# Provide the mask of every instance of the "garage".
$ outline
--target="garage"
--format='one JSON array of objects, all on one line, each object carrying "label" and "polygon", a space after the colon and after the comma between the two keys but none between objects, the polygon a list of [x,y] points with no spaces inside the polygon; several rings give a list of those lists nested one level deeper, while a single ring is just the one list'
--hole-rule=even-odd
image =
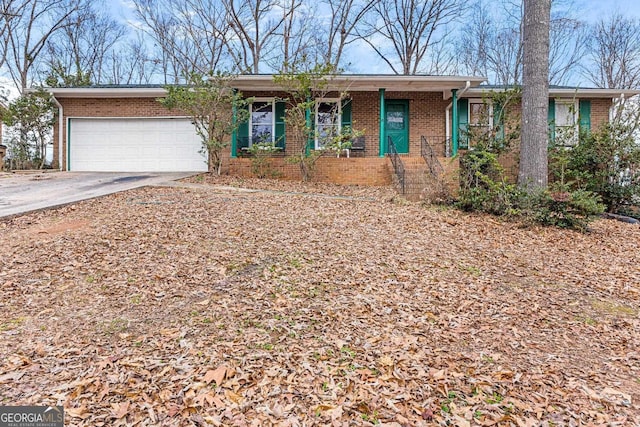
[{"label": "garage", "polygon": [[196,134],[194,126],[188,119],[180,118],[69,118],[68,170],[76,171],[111,172],[198,172],[207,170],[206,156],[201,152],[202,144],[200,137]]}]

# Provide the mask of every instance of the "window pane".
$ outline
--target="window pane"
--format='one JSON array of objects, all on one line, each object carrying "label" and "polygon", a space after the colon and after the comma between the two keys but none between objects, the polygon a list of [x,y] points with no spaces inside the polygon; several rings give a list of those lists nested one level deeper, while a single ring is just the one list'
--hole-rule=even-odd
[{"label": "window pane", "polygon": [[555,124],[560,127],[567,126],[574,126],[575,124],[573,108],[573,104],[560,103],[556,103],[555,110]]},{"label": "window pane", "polygon": [[261,101],[255,102],[251,105],[251,115],[250,119],[251,123],[251,143],[269,143],[273,142],[273,117],[274,119],[273,110],[273,102],[269,101]]},{"label": "window pane", "polygon": [[387,111],[386,118],[386,123],[387,129],[392,130],[402,130],[405,128],[404,121],[404,111]]},{"label": "window pane", "polygon": [[475,126],[479,126],[488,127],[490,115],[489,114],[489,105],[482,103],[470,103],[470,125]]},{"label": "window pane", "polygon": [[253,124],[252,127],[252,143],[268,143],[272,142],[272,129],[271,125],[267,125]]},{"label": "window pane", "polygon": [[317,104],[316,127],[317,138],[316,143],[317,148],[325,146],[329,141],[329,139],[337,135],[339,131],[340,122],[339,105],[337,102],[321,102]]},{"label": "window pane", "polygon": [[323,102],[318,104],[317,111],[317,124],[337,124],[339,119],[338,114],[338,107],[337,103],[333,102]]},{"label": "window pane", "polygon": [[273,119],[273,112],[272,103],[268,102],[255,102],[252,106],[252,123],[271,124]]}]

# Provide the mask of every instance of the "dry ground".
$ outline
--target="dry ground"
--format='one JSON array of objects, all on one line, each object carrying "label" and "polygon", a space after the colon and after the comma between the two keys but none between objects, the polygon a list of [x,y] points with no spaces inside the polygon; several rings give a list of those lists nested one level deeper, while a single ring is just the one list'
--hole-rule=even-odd
[{"label": "dry ground", "polygon": [[394,426],[451,425],[640,425],[640,227],[613,221],[597,221],[589,234],[521,226],[487,217],[393,201],[389,190],[266,182],[222,180],[213,183],[249,186],[264,185],[287,192],[239,192],[206,186],[205,178],[195,187],[142,189],[0,222],[0,404],[64,404],[67,425],[237,425],[342,426],[378,424]]}]

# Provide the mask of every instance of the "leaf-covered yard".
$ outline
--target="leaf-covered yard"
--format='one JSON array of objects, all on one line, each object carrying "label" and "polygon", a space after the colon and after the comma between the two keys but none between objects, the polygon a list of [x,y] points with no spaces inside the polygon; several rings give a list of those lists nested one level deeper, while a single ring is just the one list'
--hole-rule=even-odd
[{"label": "leaf-covered yard", "polygon": [[67,425],[259,426],[364,425],[417,426],[426,425],[640,425],[640,226],[605,220],[595,222],[589,234],[538,228],[525,228],[488,217],[394,201],[390,190],[266,182],[281,191],[237,191],[200,183],[189,188],[156,188],[137,190],[0,222],[0,405],[64,404]]}]

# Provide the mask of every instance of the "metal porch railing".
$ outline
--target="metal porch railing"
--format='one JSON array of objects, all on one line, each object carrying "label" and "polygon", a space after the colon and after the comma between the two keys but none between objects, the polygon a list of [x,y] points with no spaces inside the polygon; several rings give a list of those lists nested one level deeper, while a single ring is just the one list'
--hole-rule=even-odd
[{"label": "metal porch railing", "polygon": [[399,155],[396,147],[391,137],[389,135],[388,140],[388,148],[387,153],[390,157],[393,167],[401,189],[401,194],[405,194],[405,169],[404,164],[401,159]]},{"label": "metal porch railing", "polygon": [[427,165],[432,176],[436,177],[442,174],[444,170],[437,157],[434,151],[432,146],[429,142],[427,137],[421,135],[421,155],[425,161]]}]

